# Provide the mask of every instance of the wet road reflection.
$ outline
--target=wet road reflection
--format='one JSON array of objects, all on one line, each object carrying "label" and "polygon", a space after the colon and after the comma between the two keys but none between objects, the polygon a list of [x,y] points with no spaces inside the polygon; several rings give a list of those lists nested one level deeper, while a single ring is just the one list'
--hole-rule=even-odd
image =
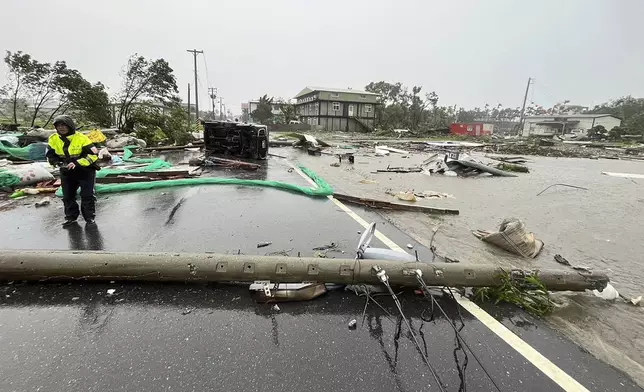
[{"label": "wet road reflection", "polygon": [[65,229],[68,235],[68,239],[69,249],[74,250],[104,250],[104,240],[97,224],[89,224],[82,228],[80,224],[76,223]]},{"label": "wet road reflection", "polygon": [[[0,357],[0,390],[64,390],[69,379],[79,380],[75,390],[213,390],[244,391],[261,389],[259,385],[272,386],[266,390],[352,391],[356,390],[395,391],[438,390],[401,318],[393,315],[395,308],[391,297],[380,296],[366,308],[364,325],[360,320],[366,299],[340,291],[335,291],[311,301],[279,304],[279,312],[272,305],[253,303],[246,286],[224,285],[137,284],[117,283],[82,283],[0,284],[0,325],[3,330],[0,348],[6,355]],[[467,360],[454,337],[454,331],[448,321],[453,318],[460,329],[458,314],[448,299],[439,300],[449,317],[436,313],[433,319],[427,310],[431,304],[406,292],[400,296],[405,314],[416,333],[422,337],[421,348],[436,369],[447,390],[492,391],[494,387],[478,364]],[[529,391],[558,390],[551,382],[469,315],[463,314],[465,325],[462,329],[463,336],[504,391],[519,390]],[[601,385],[612,380],[605,368],[583,369],[586,379]],[[48,356],[65,354],[65,366],[52,375]],[[557,349],[568,354],[584,355],[562,343]],[[354,318],[359,321],[357,330],[347,329],[347,323]],[[34,335],[47,346],[32,346]],[[117,373],[125,376],[115,378],[98,376]],[[82,369],[93,369],[91,378]],[[46,350],[46,356],[40,355],[38,350]]]}]

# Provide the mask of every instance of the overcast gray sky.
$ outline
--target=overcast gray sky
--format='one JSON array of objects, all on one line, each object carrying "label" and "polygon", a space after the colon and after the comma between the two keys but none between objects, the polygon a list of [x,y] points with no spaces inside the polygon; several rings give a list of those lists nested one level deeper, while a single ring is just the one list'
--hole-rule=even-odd
[{"label": "overcast gray sky", "polygon": [[202,49],[206,59],[199,58],[201,107],[205,104],[207,84],[215,86],[235,113],[240,113],[240,103],[264,94],[290,98],[307,85],[346,88],[363,88],[368,82],[382,80],[423,86],[423,91],[436,91],[440,98],[439,103],[469,107],[500,103],[506,106],[520,106],[528,76],[537,79],[529,99],[545,106],[567,98],[576,104],[590,105],[628,94],[644,97],[644,47],[641,17],[644,13],[644,0],[417,0],[326,0],[322,1],[290,0],[0,0],[2,15],[0,49],[27,52],[40,61],[67,60],[68,66],[78,69],[88,80],[104,82],[112,95],[120,88],[120,70],[130,54],[137,53],[152,58],[165,58],[174,70],[185,102],[188,83],[192,83],[193,58],[185,49]]}]

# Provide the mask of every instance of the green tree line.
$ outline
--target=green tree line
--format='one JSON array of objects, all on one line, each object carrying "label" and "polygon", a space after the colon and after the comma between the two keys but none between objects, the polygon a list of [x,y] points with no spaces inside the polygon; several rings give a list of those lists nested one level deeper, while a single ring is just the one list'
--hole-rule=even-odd
[{"label": "green tree line", "polygon": [[149,142],[165,140],[184,144],[190,136],[191,127],[187,112],[182,108],[175,76],[173,70],[164,59],[150,60],[135,54],[128,59],[122,71],[122,84],[120,90],[110,98],[102,82],[92,83],[85,79],[79,71],[69,67],[65,61],[60,60],[53,63],[41,62],[21,51],[13,52],[7,50],[4,60],[7,67],[7,83],[0,87],[0,122],[33,127],[37,126],[48,127],[56,115],[70,114],[81,124],[103,127],[114,125],[127,134],[136,130],[138,136]]}]

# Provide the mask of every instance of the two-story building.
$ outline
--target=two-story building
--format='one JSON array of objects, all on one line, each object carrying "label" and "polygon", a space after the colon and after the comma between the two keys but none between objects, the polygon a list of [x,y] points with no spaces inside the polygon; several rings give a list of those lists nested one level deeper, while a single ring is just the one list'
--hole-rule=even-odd
[{"label": "two-story building", "polygon": [[365,132],[373,131],[375,124],[375,108],[379,103],[379,94],[351,89],[341,89],[314,87],[306,87],[295,96],[296,102],[296,114],[302,123],[318,126],[325,130],[332,131]]}]

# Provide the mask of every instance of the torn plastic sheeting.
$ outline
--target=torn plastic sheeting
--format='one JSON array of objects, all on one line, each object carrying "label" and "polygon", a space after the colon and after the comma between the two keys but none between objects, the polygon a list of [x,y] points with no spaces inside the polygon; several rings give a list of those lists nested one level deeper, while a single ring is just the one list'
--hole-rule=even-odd
[{"label": "torn plastic sheeting", "polygon": [[[113,184],[96,184],[95,189],[96,194],[118,193],[122,192],[153,189],[182,186],[215,185],[235,185],[250,186],[271,187],[284,190],[302,193],[308,196],[317,197],[325,197],[333,194],[333,190],[324,180],[319,177],[312,171],[303,166],[298,168],[316,183],[317,187],[305,187],[293,184],[275,181],[212,177],[154,181],[148,182],[121,183]],[[62,197],[62,188],[56,192],[56,196]]]}]

